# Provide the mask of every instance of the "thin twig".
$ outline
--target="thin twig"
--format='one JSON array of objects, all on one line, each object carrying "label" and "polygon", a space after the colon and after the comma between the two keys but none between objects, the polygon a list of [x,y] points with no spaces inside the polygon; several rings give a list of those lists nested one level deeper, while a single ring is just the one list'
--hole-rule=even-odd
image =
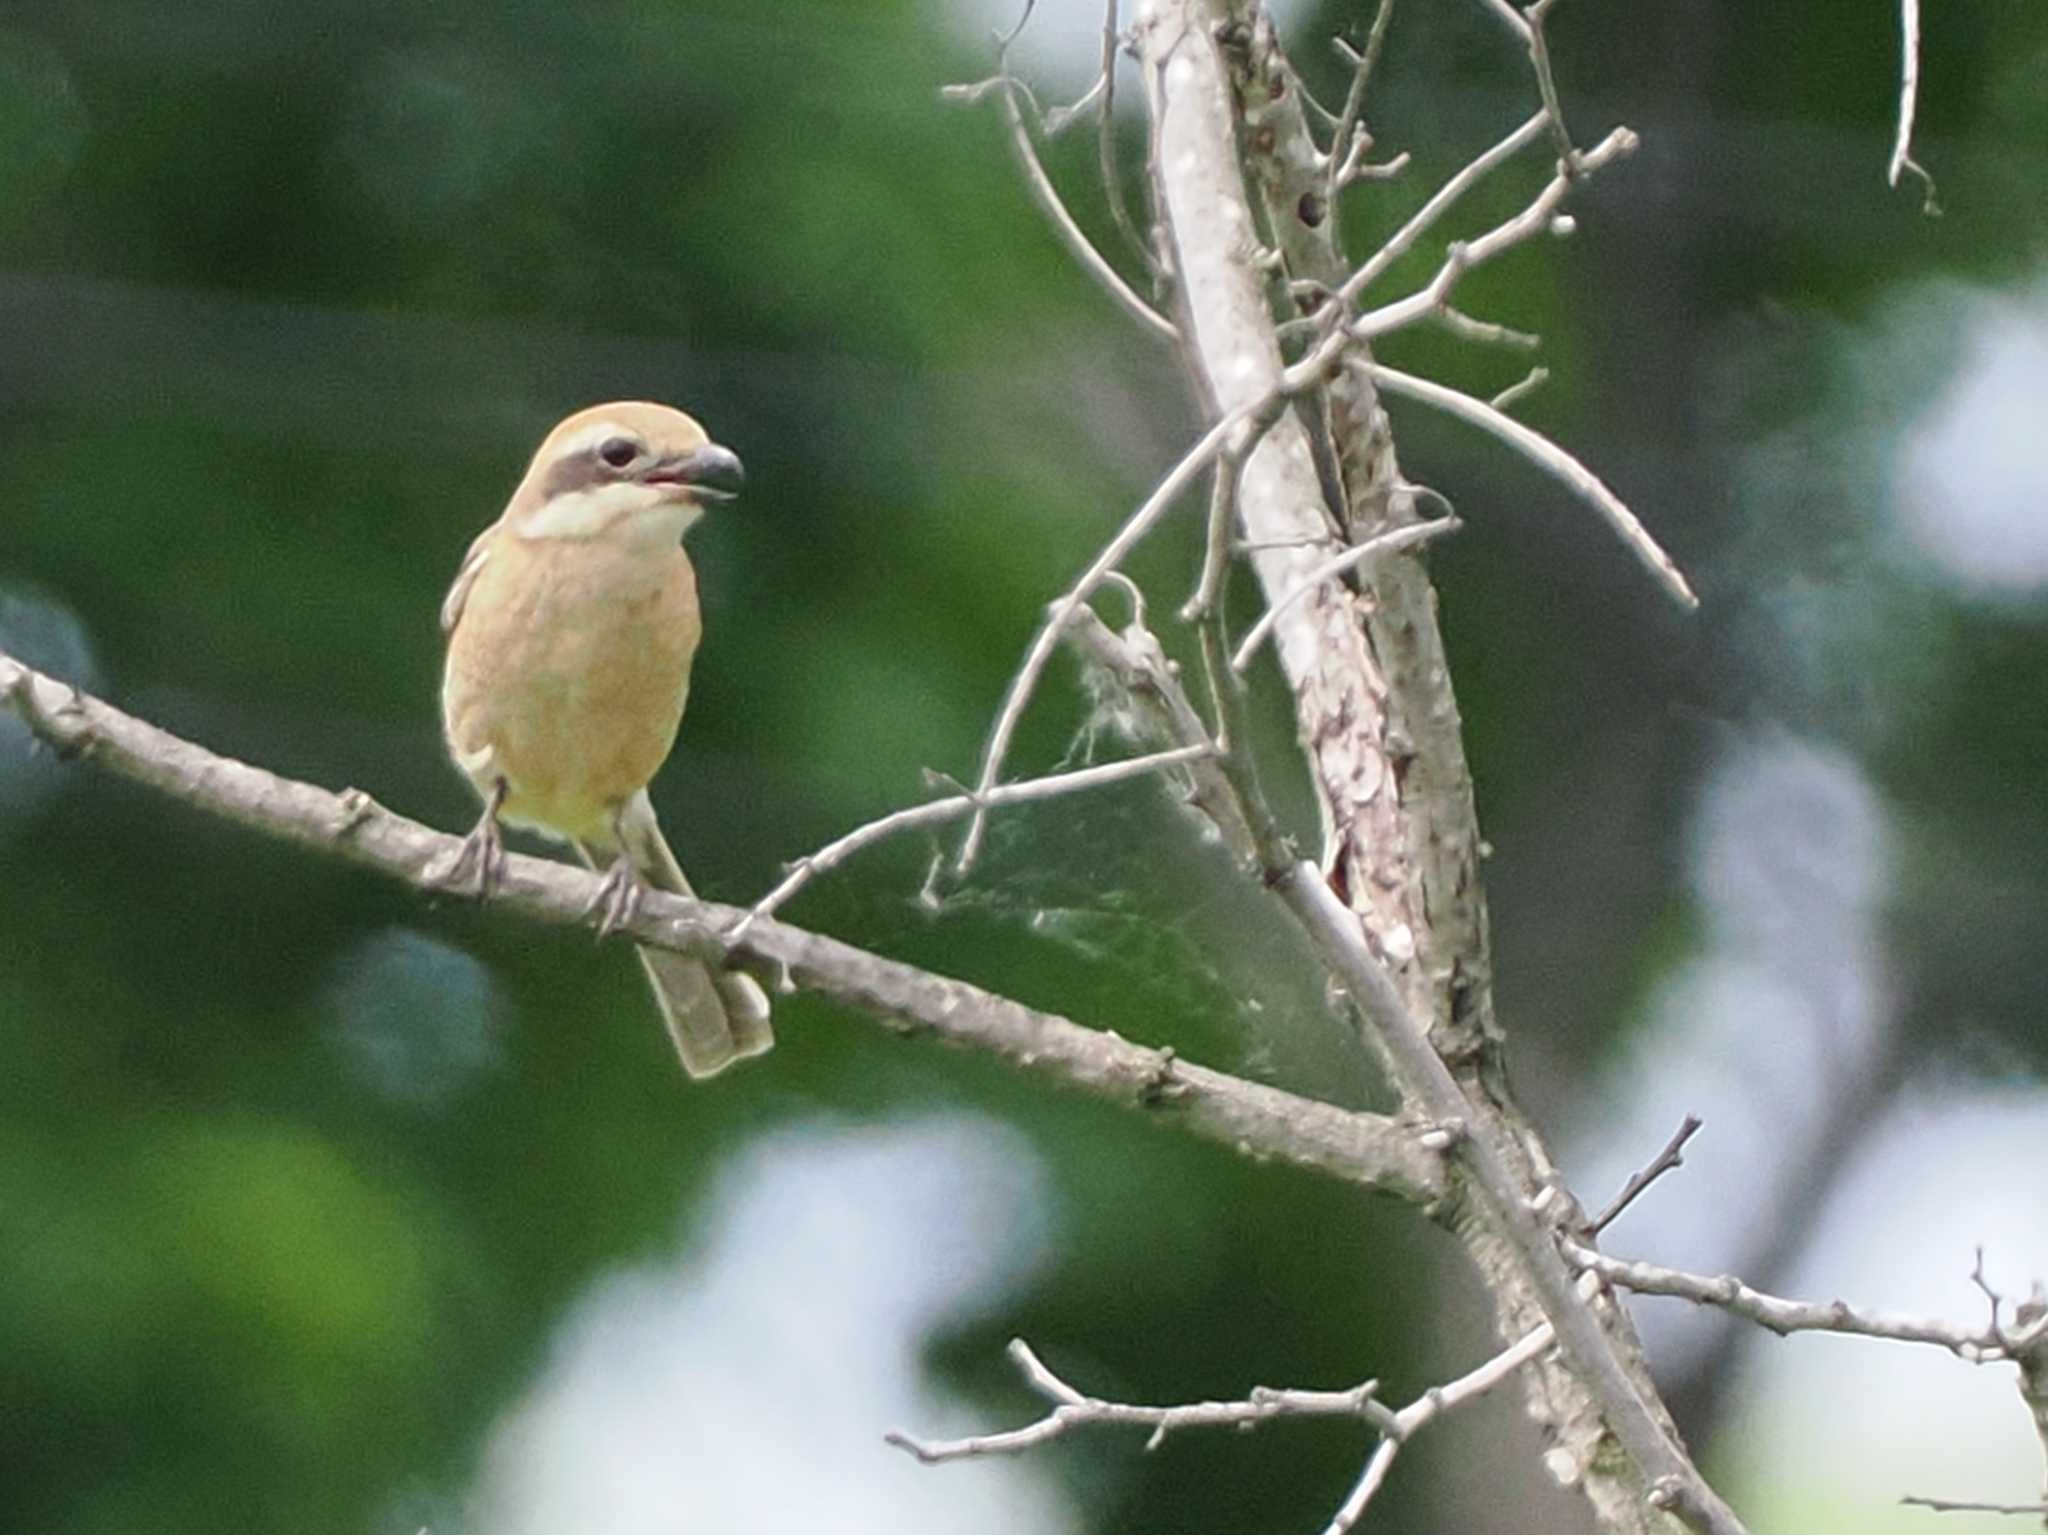
[{"label": "thin twig", "polygon": [[773,914],[813,878],[839,865],[852,855],[903,830],[955,820],[974,811],[1050,799],[1077,792],[1085,792],[1182,764],[1209,753],[1209,747],[1189,746],[1010,784],[998,785],[982,794],[964,793],[898,810],[858,827],[812,853],[795,861],[782,881],[758,900],[728,936],[737,943],[756,920]]},{"label": "thin twig", "polygon": [[1934,181],[1929,172],[1912,157],[1912,144],[1917,106],[1921,52],[1919,0],[1899,0],[1902,35],[1902,63],[1896,137],[1887,172],[1888,185],[1897,188],[1904,173],[1911,172],[1923,185],[1923,214],[1934,215],[1939,213]]},{"label": "thin twig", "polygon": [[1403,1445],[1403,1440],[1386,1435],[1375,1447],[1360,1478],[1325,1528],[1324,1535],[1349,1535],[1366,1512],[1370,1503],[1383,1486]]},{"label": "thin twig", "polygon": [[1151,270],[1155,260],[1151,247],[1139,232],[1128,208],[1116,160],[1114,104],[1119,34],[1119,0],[1105,0],[1101,63],[1102,99],[1097,144],[1099,169],[1112,221],[1130,246]]},{"label": "thin twig", "polygon": [[1432,1420],[1491,1391],[1554,1343],[1554,1330],[1546,1323],[1537,1327],[1512,1346],[1459,1379],[1428,1391],[1396,1413],[1394,1426],[1375,1449],[1359,1481],[1326,1527],[1324,1535],[1344,1535],[1353,1529],[1386,1479],[1397,1450]]},{"label": "thin twig", "polygon": [[1544,23],[1550,8],[1557,0],[1537,0],[1522,12],[1527,28],[1527,42],[1540,97],[1558,155],[1561,170],[1569,177],[1578,174],[1578,158],[1564,117],[1561,99],[1555,81],[1544,32]]},{"label": "thin twig", "polygon": [[1480,321],[1447,303],[1439,306],[1435,316],[1436,320],[1454,335],[1464,340],[1484,345],[1498,345],[1531,352],[1542,344],[1540,336],[1494,322]]},{"label": "thin twig", "polygon": [[1687,1113],[1678,1129],[1651,1162],[1631,1175],[1620,1192],[1599,1214],[1586,1223],[1585,1232],[1590,1238],[1602,1232],[1659,1178],[1683,1165],[1683,1148],[1704,1124],[1698,1116]]},{"label": "thin twig", "polygon": [[1497,411],[1504,411],[1549,380],[1549,369],[1539,365],[1532,368],[1524,378],[1495,395],[1488,403]]},{"label": "thin twig", "polygon": [[1384,390],[1423,402],[1476,426],[1503,441],[1571,489],[1596,510],[1659,583],[1683,608],[1696,609],[1700,602],[1676,565],[1620,498],[1588,468],[1548,438],[1480,400],[1436,383],[1375,363],[1366,365],[1374,379]]},{"label": "thin twig", "polygon": [[1611,1257],[1567,1238],[1560,1244],[1568,1262],[1613,1284],[1639,1293],[1669,1296],[1723,1309],[1781,1335],[1809,1330],[1937,1346],[1970,1363],[2008,1361],[2048,1344],[2048,1321],[2024,1327],[1967,1327],[1944,1321],[1862,1309],[1839,1300],[1824,1302],[1798,1301],[1758,1291],[1732,1275],[1699,1275],[1648,1263]]},{"label": "thin twig", "polygon": [[1072,102],[1041,114],[1042,130],[1048,139],[1058,138],[1075,121],[1086,114],[1099,103],[1106,89],[1105,77],[1099,75],[1086,91]]},{"label": "thin twig", "polygon": [[1366,162],[1363,157],[1369,151],[1370,139],[1362,136],[1341,170],[1341,182],[1345,187],[1360,181],[1389,181],[1398,177],[1407,169],[1413,158],[1411,152],[1403,150],[1385,162]]},{"label": "thin twig", "polygon": [[1185,622],[1200,622],[1219,606],[1230,566],[1231,536],[1235,520],[1237,491],[1244,458],[1226,451],[1218,458],[1212,475],[1211,498],[1205,538],[1204,557],[1195,590],[1179,614]]},{"label": "thin twig", "polygon": [[1318,317],[1332,317],[1353,305],[1360,294],[1398,261],[1468,191],[1492,171],[1541,135],[1545,126],[1545,114],[1538,112],[1459,170],[1346,280]]},{"label": "thin twig", "polygon": [[1017,20],[1009,31],[996,34],[994,40],[999,56],[1004,56],[1020,35],[1033,16],[1037,0],[1022,0],[1021,10]]},{"label": "thin twig", "polygon": [[1022,1453],[1079,1428],[1103,1426],[1143,1427],[1152,1430],[1145,1450],[1156,1449],[1170,1433],[1185,1429],[1225,1427],[1249,1430],[1276,1419],[1296,1417],[1340,1417],[1360,1419],[1391,1431],[1397,1415],[1376,1400],[1376,1380],[1342,1391],[1309,1390],[1254,1387],[1246,1399],[1156,1406],[1115,1402],[1087,1396],[1050,1371],[1023,1339],[1012,1339],[1007,1352],[1033,1389],[1055,1405],[1046,1415],[1019,1429],[952,1440],[924,1440],[899,1430],[886,1433],[884,1439],[927,1465],[972,1457]]},{"label": "thin twig", "polygon": [[1135,292],[1084,234],[1063,203],[1039,159],[1017,101],[1017,92],[1011,76],[1003,73],[1001,94],[1012,147],[1034,198],[1053,223],[1072,256],[1124,312],[1155,337],[1171,343],[1179,341],[1177,328]]},{"label": "thin twig", "polygon": [[958,99],[976,99],[989,82],[995,85],[1002,100],[1012,151],[1032,196],[1082,269],[1131,317],[1149,333],[1167,342],[1178,342],[1175,326],[1134,291],[1088,238],[1071,215],[1042,165],[1018,101],[1020,86],[1008,67],[1008,49],[1031,16],[1034,0],[1027,0],[1022,16],[1010,33],[997,39],[998,72],[992,81],[976,86],[950,88],[949,94]]},{"label": "thin twig", "polygon": [[[1468,242],[1452,242],[1438,271],[1427,285],[1406,297],[1359,316],[1345,328],[1355,340],[1370,340],[1425,318],[1446,317],[1450,292],[1466,273],[1511,248],[1556,228],[1556,209],[1575,185],[1575,181],[1636,150],[1641,140],[1627,127],[1617,127],[1597,146],[1580,157],[1575,174],[1558,173],[1522,211]],[[1494,327],[1484,329],[1483,340],[1513,339],[1516,334]],[[1339,298],[1349,294],[1370,263],[1340,289]],[[1468,328],[1479,324],[1463,317]]]},{"label": "thin twig", "polygon": [[1974,1287],[1985,1296],[1989,1313],[1989,1326],[1994,1331],[1999,1329],[2004,1298],[1990,1283],[1984,1268],[1984,1247],[1979,1243],[1975,1249],[1973,1267],[1969,1277]]},{"label": "thin twig", "polygon": [[1480,0],[1481,4],[1510,28],[1521,41],[1527,43],[1530,30],[1527,22],[1508,0]]},{"label": "thin twig", "polygon": [[1489,1392],[1554,1343],[1555,1331],[1547,1322],[1535,1328],[1516,1343],[1463,1376],[1427,1392],[1397,1414],[1397,1432],[1404,1438],[1411,1437],[1436,1417],[1464,1405]]},{"label": "thin twig", "polygon": [[1485,1395],[1553,1344],[1554,1332],[1546,1323],[1466,1375],[1429,1390],[1397,1412],[1377,1400],[1378,1381],[1369,1381],[1342,1391],[1256,1387],[1244,1399],[1165,1405],[1122,1403],[1089,1396],[1051,1371],[1023,1339],[1013,1339],[1006,1350],[1029,1385],[1053,1406],[1043,1416],[1017,1429],[947,1440],[928,1440],[894,1429],[883,1439],[927,1465],[987,1456],[1024,1453],[1084,1427],[1149,1428],[1145,1451],[1157,1449],[1171,1433],[1189,1429],[1232,1428],[1245,1432],[1282,1418],[1346,1418],[1366,1421],[1383,1436],[1362,1478],[1333,1517],[1325,1535],[1342,1535],[1353,1528],[1384,1480],[1398,1448],[1439,1417]]},{"label": "thin twig", "polygon": [[1282,615],[1297,601],[1326,582],[1371,559],[1419,546],[1463,527],[1463,523],[1453,515],[1398,527],[1370,538],[1313,567],[1300,581],[1269,607],[1244,638],[1230,661],[1231,671],[1242,675]]},{"label": "thin twig", "polygon": [[1971,1512],[2003,1515],[2048,1516],[2048,1503],[2010,1504],[1957,1500],[1947,1500],[1915,1495],[1907,1495],[1900,1498],[1901,1505],[1922,1507],[1936,1512]]},{"label": "thin twig", "polygon": [[1352,135],[1358,130],[1368,84],[1383,48],[1395,0],[1380,0],[1363,50],[1352,53],[1353,76],[1331,140],[1324,204],[1332,209],[1348,178],[1357,173],[1353,162],[1366,151],[1371,136],[1360,133],[1358,145],[1353,146]]},{"label": "thin twig", "polygon": [[[1274,393],[1250,408],[1225,415],[1185,454],[1064,595],[1051,606],[1009,687],[989,736],[974,793],[985,797],[997,784],[1015,728],[1059,640],[1061,631],[1090,595],[1174,504],[1193,480],[1242,433],[1247,439],[1243,452],[1266,431],[1281,407],[1282,397]],[[976,809],[953,865],[956,877],[967,873],[985,835],[986,809]]]}]

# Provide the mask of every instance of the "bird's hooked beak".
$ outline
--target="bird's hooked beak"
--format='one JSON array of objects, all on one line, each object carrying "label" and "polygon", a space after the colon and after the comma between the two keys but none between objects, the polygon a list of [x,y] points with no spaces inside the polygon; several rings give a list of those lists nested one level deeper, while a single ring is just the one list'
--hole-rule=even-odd
[{"label": "bird's hooked beak", "polygon": [[723,503],[735,499],[744,480],[744,470],[740,459],[733,451],[715,443],[705,443],[685,453],[659,459],[641,475],[643,483],[688,487],[695,499],[707,503]]}]

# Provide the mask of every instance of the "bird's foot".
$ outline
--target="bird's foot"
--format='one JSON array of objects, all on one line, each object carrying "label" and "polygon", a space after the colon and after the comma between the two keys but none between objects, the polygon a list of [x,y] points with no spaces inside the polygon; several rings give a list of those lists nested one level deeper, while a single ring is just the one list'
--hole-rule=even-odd
[{"label": "bird's foot", "polygon": [[611,865],[584,911],[584,917],[598,916],[597,936],[602,940],[634,920],[638,913],[647,887],[628,857],[622,853]]},{"label": "bird's foot", "polygon": [[455,894],[472,896],[480,902],[489,899],[502,883],[506,865],[506,852],[494,808],[487,811],[451,857],[437,862],[426,871],[427,880]]}]

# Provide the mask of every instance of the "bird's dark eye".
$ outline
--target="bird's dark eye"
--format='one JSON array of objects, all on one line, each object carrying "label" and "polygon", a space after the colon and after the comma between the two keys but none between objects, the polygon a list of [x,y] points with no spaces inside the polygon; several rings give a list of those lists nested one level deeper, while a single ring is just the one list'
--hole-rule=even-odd
[{"label": "bird's dark eye", "polygon": [[598,449],[598,455],[604,463],[614,468],[625,468],[639,455],[639,447],[633,440],[622,437],[606,440]]}]

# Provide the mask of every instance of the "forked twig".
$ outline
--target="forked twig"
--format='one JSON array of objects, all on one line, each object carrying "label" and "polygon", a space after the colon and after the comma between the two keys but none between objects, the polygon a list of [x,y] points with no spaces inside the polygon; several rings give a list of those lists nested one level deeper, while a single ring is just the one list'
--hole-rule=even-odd
[{"label": "forked twig", "polygon": [[1484,1395],[1545,1351],[1554,1341],[1554,1332],[1547,1323],[1538,1326],[1512,1346],[1462,1378],[1430,1390],[1396,1414],[1395,1428],[1384,1435],[1357,1483],[1324,1530],[1323,1535],[1345,1535],[1354,1528],[1386,1480],[1396,1455],[1411,1437],[1437,1417]]},{"label": "forked twig", "polygon": [[944,94],[955,100],[976,100],[993,86],[1002,100],[1011,148],[1030,193],[1076,261],[1127,315],[1158,340],[1178,342],[1178,329],[1134,291],[1082,231],[1064,203],[1041,162],[1018,100],[1020,87],[1008,64],[1008,50],[1031,16],[1036,0],[1026,0],[1020,19],[1010,32],[997,37],[998,72],[992,79],[972,85],[948,87]]},{"label": "forked twig", "polygon": [[1675,600],[1688,609],[1697,609],[1699,600],[1680,570],[1622,500],[1587,467],[1548,438],[1475,397],[1377,363],[1366,365],[1373,378],[1384,390],[1429,404],[1476,426],[1509,445],[1578,494],[1602,516],[1629,549]]},{"label": "forked twig", "polygon": [[1567,1262],[1612,1284],[1638,1293],[1663,1295],[1717,1307],[1781,1335],[1804,1331],[1826,1332],[1929,1345],[1943,1349],[1972,1364],[2012,1360],[2048,1345],[2048,1320],[2029,1325],[1973,1328],[1948,1322],[1860,1308],[1840,1300],[1817,1302],[1795,1300],[1759,1291],[1733,1276],[1697,1274],[1603,1254],[1565,1237],[1560,1242]]},{"label": "forked twig", "polygon": [[1358,131],[1368,83],[1382,51],[1389,26],[1394,0],[1380,0],[1363,49],[1352,54],[1353,76],[1332,135],[1324,194],[1325,205],[1333,207],[1348,178],[1355,173],[1355,161],[1364,153],[1369,137],[1360,133],[1358,145],[1353,145],[1353,135]]},{"label": "forked twig", "polygon": [[1382,1436],[1364,1472],[1326,1528],[1325,1535],[1343,1535],[1353,1529],[1384,1482],[1399,1449],[1438,1418],[1486,1395],[1552,1346],[1555,1335],[1547,1322],[1464,1376],[1428,1390],[1397,1412],[1378,1401],[1376,1380],[1341,1391],[1256,1387],[1242,1400],[1155,1405],[1114,1402],[1086,1395],[1050,1370],[1023,1339],[1013,1339],[1006,1350],[1032,1388],[1053,1405],[1042,1417],[1017,1429],[950,1440],[925,1440],[896,1429],[884,1435],[885,1441],[930,1466],[955,1460],[1026,1452],[1081,1428],[1107,1426],[1150,1428],[1144,1450],[1155,1450],[1171,1433],[1189,1429],[1228,1427],[1248,1431],[1279,1418],[1341,1418],[1364,1419]]},{"label": "forked twig", "polygon": [[[1246,452],[1277,416],[1285,397],[1277,392],[1253,405],[1224,416],[1181,458],[1063,596],[1052,603],[1005,695],[989,737],[973,793],[985,797],[996,785],[1019,720],[1066,626],[1096,589],[1174,504],[1199,474],[1241,434],[1246,438],[1241,450]],[[953,865],[956,877],[971,868],[986,831],[986,806],[976,808]]]},{"label": "forked twig", "polygon": [[1330,319],[1352,306],[1365,289],[1394,265],[1457,201],[1483,178],[1543,133],[1546,119],[1539,111],[1455,173],[1384,243],[1342,285],[1315,318]]},{"label": "forked twig", "polygon": [[885,1440],[928,1465],[981,1456],[1021,1453],[1082,1427],[1103,1426],[1145,1427],[1153,1430],[1144,1448],[1154,1450],[1171,1433],[1182,1429],[1224,1427],[1250,1429],[1282,1417],[1337,1417],[1360,1418],[1391,1433],[1398,1416],[1376,1400],[1376,1380],[1342,1391],[1254,1388],[1245,1399],[1156,1406],[1109,1401],[1085,1395],[1051,1371],[1023,1339],[1012,1339],[1007,1352],[1031,1386],[1055,1406],[1041,1418],[1019,1429],[953,1440],[924,1440],[897,1430],[884,1435]]},{"label": "forked twig", "polygon": [[1923,214],[1939,214],[1934,181],[1929,172],[1912,157],[1912,145],[1917,107],[1921,50],[1919,0],[1900,0],[1902,43],[1901,81],[1894,148],[1887,169],[1887,185],[1897,188],[1904,173],[1910,172],[1923,184]]},{"label": "forked twig", "polygon": [[[1450,291],[1468,271],[1545,232],[1559,232],[1558,208],[1577,180],[1636,150],[1641,140],[1628,127],[1616,127],[1591,151],[1578,157],[1576,170],[1568,174],[1561,170],[1523,210],[1472,240],[1452,243],[1437,273],[1427,285],[1405,298],[1386,304],[1351,321],[1346,330],[1356,339],[1369,340],[1427,317],[1446,315]],[[1498,340],[1510,334],[1491,327],[1484,339]],[[1351,291],[1358,273],[1340,291],[1340,297]]]},{"label": "forked twig", "polygon": [[858,852],[900,832],[957,819],[975,811],[1051,799],[1108,786],[1213,754],[1209,747],[1189,746],[994,787],[983,793],[964,793],[898,810],[864,824],[794,862],[784,878],[752,906],[728,936],[737,944],[757,920],[773,914],[816,876],[825,873]]}]

